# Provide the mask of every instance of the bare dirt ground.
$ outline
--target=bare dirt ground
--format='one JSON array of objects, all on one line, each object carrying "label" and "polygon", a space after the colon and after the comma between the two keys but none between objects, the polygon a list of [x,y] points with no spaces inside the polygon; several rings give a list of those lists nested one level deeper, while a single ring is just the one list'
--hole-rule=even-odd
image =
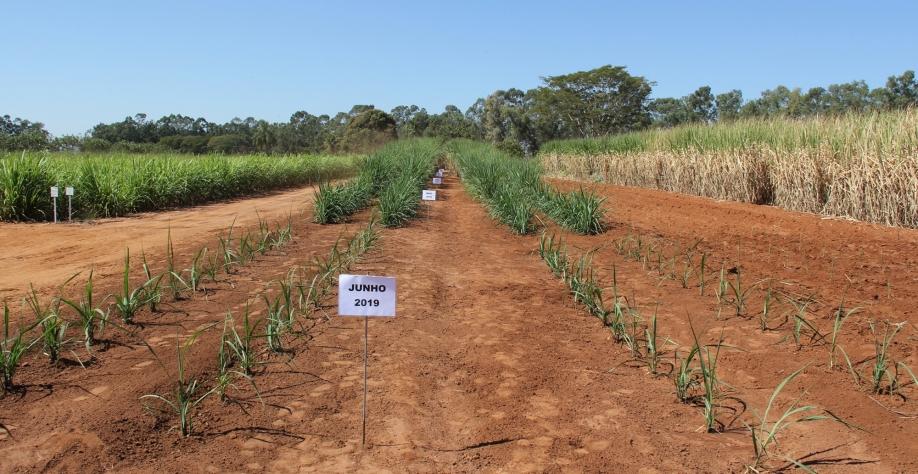
[{"label": "bare dirt ground", "polygon": [[258,225],[258,216],[271,222],[286,221],[288,215],[299,216],[313,199],[314,187],[305,187],[256,197],[163,212],[138,214],[126,217],[65,224],[0,223],[0,238],[3,242],[0,254],[0,288],[0,299],[19,295],[30,283],[40,288],[59,285],[77,272],[83,272],[94,266],[100,278],[120,271],[123,264],[123,248],[130,246],[138,258],[142,247],[148,254],[163,255],[167,242],[167,235],[170,230],[177,249],[193,248],[196,244],[210,240],[233,224],[243,227]]},{"label": "bare dirt ground", "polygon": [[[584,186],[606,198],[611,229],[599,236],[585,237],[562,232],[573,254],[594,251],[593,265],[602,269],[605,283],[611,282],[611,267],[616,266],[620,292],[641,308],[645,319],[656,310],[662,334],[679,344],[684,355],[693,338],[690,321],[706,343],[716,343],[723,333],[724,342],[737,348],[722,352],[721,376],[749,406],[736,408],[748,416],[754,408],[761,413],[773,388],[792,371],[807,367],[787,395],[797,395],[863,429],[853,432],[835,425],[839,432],[849,432],[835,444],[824,439],[821,444],[825,452],[807,459],[821,469],[838,469],[847,465],[865,465],[876,471],[908,472],[918,469],[918,402],[918,392],[909,374],[899,369],[900,382],[906,385],[898,395],[871,394],[870,369],[874,360],[877,337],[882,338],[886,322],[903,324],[889,349],[892,359],[918,368],[918,313],[918,232],[784,211],[773,207],[728,202],[645,189],[552,180],[557,187],[569,190]],[[727,278],[736,281],[729,269],[738,270],[748,291],[745,314],[738,316],[733,306],[718,304],[715,294],[721,268],[727,269]],[[805,316],[825,337],[812,340],[805,337],[800,348],[792,338],[794,306],[786,298],[809,302]],[[702,251],[708,254],[707,290],[702,296],[697,274],[682,283],[684,250],[695,247],[695,262]],[[623,256],[616,243],[628,242],[631,249],[640,235],[645,251],[651,245],[666,256],[677,255],[675,273],[670,260],[664,256],[661,271],[652,256],[646,261]],[[846,320],[838,334],[838,363],[829,368],[829,340],[837,308],[858,310]],[[766,289],[773,289],[771,318],[765,331],[760,327]],[[859,385],[840,352],[847,353],[861,380]],[[871,321],[879,334],[869,331]],[[799,456],[803,450],[789,450]]]},{"label": "bare dirt ground", "polygon": [[[0,401],[0,422],[10,430],[0,434],[0,471],[7,472],[175,472],[269,471],[274,472],[438,472],[461,471],[518,472],[742,472],[753,451],[744,426],[781,378],[806,364],[811,364],[780,399],[784,405],[799,396],[863,428],[856,431],[828,421],[796,426],[781,437],[780,452],[805,460],[821,471],[914,472],[918,467],[917,422],[880,407],[879,402],[904,413],[918,412],[913,399],[871,394],[841,368],[828,369],[825,345],[811,344],[797,350],[783,326],[761,332],[753,319],[722,312],[710,290],[705,296],[616,253],[614,240],[643,233],[672,251],[700,239],[715,263],[736,261],[749,281],[769,277],[819,300],[810,317],[821,327],[847,284],[852,301],[866,309],[846,322],[842,343],[851,354],[862,355],[872,350],[865,318],[882,316],[913,323],[916,292],[913,270],[918,233],[835,221],[755,206],[710,201],[658,192],[597,186],[609,200],[610,232],[596,237],[564,235],[571,253],[599,247],[593,263],[605,269],[616,263],[620,286],[647,316],[657,307],[662,332],[684,347],[689,341],[687,314],[709,343],[723,330],[728,343],[741,349],[722,354],[721,375],[736,400],[718,414],[726,429],[721,433],[703,433],[700,407],[677,402],[669,376],[650,376],[578,305],[537,256],[538,236],[515,236],[494,222],[450,177],[428,216],[401,229],[382,231],[382,241],[350,272],[389,275],[399,278],[398,317],[370,321],[369,411],[366,447],[359,445],[363,323],[359,318],[337,318],[331,305],[308,334],[288,341],[289,354],[265,356],[254,378],[259,392],[241,381],[225,403],[209,397],[195,414],[195,436],[183,439],[174,431],[175,419],[160,420],[143,411],[142,394],[169,392],[175,379],[175,338],[206,327],[188,358],[188,372],[210,384],[219,341],[219,323],[228,310],[238,315],[248,300],[268,290],[291,268],[326,253],[339,236],[353,234],[370,216],[365,211],[349,225],[321,226],[309,223],[308,213],[294,222],[294,242],[223,278],[204,295],[166,305],[162,314],[143,313],[131,332],[108,331],[108,345],[84,368],[72,363],[54,367],[35,354],[16,376],[21,387]],[[102,240],[83,251],[113,266],[110,275],[100,278],[100,295],[114,287],[124,241]],[[227,224],[215,222],[209,232],[174,238],[185,258]],[[915,364],[915,331],[910,325],[893,348],[895,358]],[[54,261],[66,253],[50,242],[36,258]],[[854,273],[855,285],[839,278],[838,271]],[[254,314],[263,314],[263,303],[253,301]],[[165,366],[156,363],[146,345],[153,348]],[[3,286],[22,288],[26,279]],[[248,209],[252,200],[235,203]]]}]

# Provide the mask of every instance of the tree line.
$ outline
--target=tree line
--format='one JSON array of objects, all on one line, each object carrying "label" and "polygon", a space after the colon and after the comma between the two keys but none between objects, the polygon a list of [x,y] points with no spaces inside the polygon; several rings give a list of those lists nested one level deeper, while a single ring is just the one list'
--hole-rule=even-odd
[{"label": "tree line", "polygon": [[897,109],[918,106],[918,83],[912,70],[888,77],[885,86],[872,89],[863,80],[804,90],[782,86],[764,91],[757,99],[745,101],[740,89],[714,94],[709,86],[702,86],[687,96],[650,99],[654,82],[629,73],[626,67],[606,65],[592,70],[542,78],[542,85],[526,91],[513,88],[497,91],[477,100],[464,111],[450,104],[440,113],[432,113],[416,105],[399,105],[387,113],[370,105],[356,105],[333,116],[297,111],[285,122],[235,118],[223,124],[173,113],[152,121],[146,114],[136,114],[116,123],[99,123],[84,135],[53,137],[41,123],[3,115],[0,119],[0,150],[46,150],[209,153],[332,153],[365,151],[392,139],[412,137],[463,138],[486,140],[518,156],[535,154],[541,144],[554,139],[595,137],[658,127],[671,127],[689,123],[712,123],[746,118],[797,117]]}]

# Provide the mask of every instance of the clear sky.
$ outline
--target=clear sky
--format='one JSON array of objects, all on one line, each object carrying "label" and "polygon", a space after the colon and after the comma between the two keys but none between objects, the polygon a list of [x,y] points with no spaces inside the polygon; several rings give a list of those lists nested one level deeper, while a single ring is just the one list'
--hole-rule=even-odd
[{"label": "clear sky", "polygon": [[373,104],[386,111],[399,104],[416,104],[436,113],[452,103],[464,110],[476,99],[498,89],[535,87],[541,76],[561,74],[609,64],[627,66],[630,72],[655,81],[654,97],[686,95],[701,85],[711,85],[715,93],[739,87],[747,99],[779,84],[806,87],[862,79],[872,86],[883,85],[887,76],[918,67],[918,1],[657,1],[653,2],[571,1],[347,1],[94,1],[0,1],[0,27],[4,46],[0,55],[0,113],[44,122],[52,134],[83,133],[98,122],[112,122],[141,111],[154,118],[174,112],[221,122],[239,115],[285,122],[294,111],[304,110],[317,115],[349,110],[353,104]]}]

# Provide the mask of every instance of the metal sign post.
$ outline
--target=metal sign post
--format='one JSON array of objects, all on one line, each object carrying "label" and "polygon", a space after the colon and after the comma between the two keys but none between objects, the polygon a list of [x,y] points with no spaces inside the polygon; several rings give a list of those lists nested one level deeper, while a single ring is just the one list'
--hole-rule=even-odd
[{"label": "metal sign post", "polygon": [[338,312],[340,316],[364,316],[364,384],[362,412],[361,445],[366,445],[366,433],[368,380],[368,323],[369,317],[395,317],[397,293],[396,279],[392,277],[341,274],[339,277]]},{"label": "metal sign post", "polygon": [[68,198],[68,222],[72,222],[72,198],[74,194],[74,188],[70,186],[65,187],[65,194]]},{"label": "metal sign post", "polygon": [[59,195],[59,188],[56,186],[52,186],[50,189],[50,194],[52,199],[53,207],[53,223],[57,223],[58,220],[57,215],[57,199]]}]

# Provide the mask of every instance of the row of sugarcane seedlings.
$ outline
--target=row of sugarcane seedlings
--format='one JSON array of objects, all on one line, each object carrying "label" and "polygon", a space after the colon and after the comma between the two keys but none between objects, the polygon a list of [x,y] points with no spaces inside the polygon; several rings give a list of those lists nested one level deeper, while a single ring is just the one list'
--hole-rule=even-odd
[{"label": "row of sugarcane seedlings", "polygon": [[[378,239],[377,221],[387,227],[400,226],[417,215],[419,195],[435,168],[440,147],[432,140],[413,140],[389,144],[368,158],[357,178],[341,185],[322,184],[316,194],[314,220],[323,224],[343,222],[355,212],[370,206],[374,197],[378,198],[378,220],[375,212],[365,229],[357,233],[341,250],[337,241],[327,258],[314,260],[310,269],[293,269],[279,285],[279,294],[273,299],[263,296],[267,316],[253,323],[247,306],[242,315],[241,324],[237,324],[231,314],[227,314],[218,351],[215,381],[211,389],[204,391],[202,379],[186,377],[185,355],[200,333],[194,333],[178,346],[177,379],[173,394],[149,394],[142,397],[159,403],[148,407],[152,412],[178,418],[178,427],[184,436],[191,434],[193,409],[208,397],[215,395],[225,402],[228,388],[237,388],[237,382],[243,380],[258,392],[253,376],[263,354],[288,352],[284,336],[300,337],[309,333],[303,322],[309,325],[315,324],[314,312],[323,309],[322,302],[331,295],[337,275],[351,267]],[[256,349],[256,344],[264,339],[262,350]]]},{"label": "row of sugarcane seedlings", "polygon": [[[853,280],[849,278],[849,283],[840,300],[830,313],[831,327],[827,330],[820,330],[813,318],[814,308],[821,304],[815,297],[796,294],[779,289],[770,278],[744,283],[741,268],[722,263],[719,268],[710,268],[708,254],[697,250],[700,241],[667,257],[657,241],[630,234],[614,242],[615,251],[626,258],[642,263],[644,270],[654,271],[663,279],[677,280],[684,289],[695,284],[703,297],[708,287],[715,284],[713,293],[719,308],[726,308],[737,317],[755,321],[761,331],[779,331],[786,328],[798,349],[808,345],[822,345],[828,348],[828,367],[832,369],[839,365],[839,355],[858,388],[866,388],[875,394],[888,395],[901,395],[901,390],[907,385],[918,385],[918,378],[908,365],[893,358],[889,350],[895,338],[905,326],[905,322],[868,321],[865,328],[873,337],[874,355],[858,363],[853,362],[840,343],[840,335],[845,322],[853,316],[863,312],[863,308],[850,306],[846,294]],[[757,294],[761,295],[761,310],[752,309],[750,301]]]},{"label": "row of sugarcane seedlings", "polygon": [[[10,328],[11,313],[8,304],[4,301],[3,316],[3,337],[0,342],[0,396],[15,388],[14,377],[23,357],[34,347],[38,347],[53,365],[67,352],[82,366],[85,362],[72,347],[72,342],[81,341],[90,357],[94,357],[93,348],[109,327],[128,332],[136,323],[135,318],[146,307],[152,313],[159,312],[161,303],[168,298],[175,302],[200,294],[207,296],[209,287],[218,282],[220,273],[231,274],[257,256],[285,246],[292,239],[292,220],[288,217],[286,224],[276,223],[273,229],[266,219],[259,218],[258,231],[247,231],[237,237],[233,236],[234,226],[230,226],[225,235],[220,235],[218,252],[203,247],[195,253],[188,268],[181,269],[176,266],[171,232],[167,233],[166,268],[155,275],[142,251],[141,256],[143,278],[140,284],[132,283],[130,250],[126,248],[120,291],[99,299],[94,289],[93,273],[91,269],[80,296],[72,300],[58,295],[45,304],[33,288],[23,302],[23,309],[32,313],[33,323],[26,325],[20,325],[14,335]],[[61,290],[78,276],[78,273],[62,285]],[[75,326],[79,335],[72,334]]]},{"label": "row of sugarcane seedlings", "polygon": [[177,346],[177,364],[176,379],[171,393],[153,393],[141,396],[147,410],[157,418],[177,420],[177,427],[182,436],[192,435],[195,410],[203,401],[212,396],[218,397],[221,402],[228,402],[230,389],[239,390],[240,382],[252,387],[259,399],[260,395],[255,379],[258,367],[266,364],[269,354],[293,354],[292,341],[309,336],[309,331],[322,316],[316,316],[316,312],[324,309],[323,303],[331,294],[339,274],[349,268],[375,244],[379,237],[375,215],[365,227],[342,245],[340,239],[336,241],[327,257],[316,257],[309,265],[291,268],[285,279],[279,281],[277,295],[273,297],[263,294],[262,298],[265,308],[265,317],[253,320],[248,303],[238,319],[228,312],[223,322],[223,330],[216,349],[216,361],[212,378],[205,376],[189,376],[185,361],[186,354],[205,328],[193,333]]},{"label": "row of sugarcane seedlings", "polygon": [[431,138],[392,142],[371,155],[362,163],[357,177],[344,184],[322,184],[316,193],[314,221],[323,224],[344,222],[355,213],[370,206],[377,198],[381,224],[387,227],[399,227],[418,214],[421,191],[436,168],[437,159],[441,152],[441,146]]},{"label": "row of sugarcane seedlings", "polygon": [[[179,271],[175,266],[171,235],[167,243],[166,271],[153,277],[145,257],[141,258],[146,281],[138,286],[130,286],[130,255],[126,251],[124,285],[121,293],[107,296],[99,303],[95,298],[91,271],[79,300],[55,297],[49,305],[43,305],[34,289],[24,303],[35,315],[35,323],[19,327],[15,335],[10,332],[10,308],[4,303],[3,338],[0,342],[0,365],[3,395],[15,388],[14,377],[23,358],[34,347],[39,346],[52,363],[56,363],[72,341],[69,329],[74,323],[80,327],[83,343],[90,353],[108,325],[128,332],[139,310],[146,306],[154,313],[167,296],[177,302],[199,293],[206,295],[208,282],[216,284],[219,271],[230,275],[259,255],[281,247],[291,240],[291,223],[271,229],[266,220],[260,219],[258,232],[246,232],[240,237],[233,238],[233,225],[219,240],[220,254],[210,253],[205,246],[196,253],[189,268]],[[279,292],[274,298],[262,295],[267,316],[256,321],[251,316],[248,304],[239,322],[229,312],[223,322],[223,331],[217,351],[216,374],[209,388],[205,390],[206,381],[199,377],[189,377],[185,361],[187,352],[206,328],[196,331],[177,344],[177,368],[175,385],[171,394],[156,393],[142,396],[145,409],[157,416],[175,416],[179,432],[184,436],[191,434],[194,409],[207,397],[215,395],[225,402],[228,388],[238,388],[237,381],[244,380],[257,389],[252,377],[264,354],[290,352],[283,341],[306,335],[316,319],[310,315],[323,308],[323,301],[331,294],[337,275],[348,268],[374,245],[379,236],[375,215],[365,227],[342,245],[339,237],[326,258],[317,257],[308,265],[291,269],[286,278],[278,282]],[[64,307],[73,308],[77,318],[64,317]],[[121,316],[121,322],[111,321],[112,312]],[[69,350],[78,363],[84,363],[74,351]],[[158,362],[164,365],[151,347],[147,346]],[[264,349],[258,349],[262,339]]]},{"label": "row of sugarcane seedlings", "polygon": [[452,155],[466,187],[473,196],[486,205],[491,215],[518,234],[528,234],[536,229],[536,212],[540,211],[566,229],[582,234],[590,235],[602,233],[605,227],[602,204],[604,200],[582,189],[568,193],[558,192],[542,181],[542,175],[538,163],[510,156],[489,145],[470,141],[454,141],[449,145]]},{"label": "row of sugarcane seedlings", "polygon": [[73,156],[42,153],[0,154],[0,221],[50,220],[53,213],[49,191],[51,186],[65,185],[74,187],[73,206],[75,218],[92,218],[113,217],[134,213],[195,205],[283,188],[344,178],[352,174],[357,160],[353,157],[299,155],[287,156],[209,156],[90,154]]},{"label": "row of sugarcane seedlings", "polygon": [[[680,344],[658,333],[656,310],[648,321],[641,314],[633,297],[629,299],[620,293],[615,266],[612,267],[611,287],[604,286],[594,272],[591,251],[574,260],[568,255],[560,239],[543,233],[539,245],[539,254],[555,276],[564,281],[576,302],[582,305],[609,330],[614,340],[626,347],[633,360],[642,363],[654,377],[667,375],[673,382],[677,399],[683,403],[693,404],[702,407],[705,431],[712,433],[722,432],[725,427],[717,418],[723,409],[729,409],[724,401],[739,400],[718,376],[718,362],[721,349],[731,347],[724,343],[723,332],[716,342],[709,344],[702,343],[689,320],[693,338],[692,345],[684,355],[680,355]],[[806,369],[808,364],[785,377],[773,391],[760,415],[754,410],[756,418],[752,423],[744,423],[750,434],[754,454],[748,466],[754,472],[769,468],[769,461],[780,459],[808,471],[803,462],[775,453],[779,433],[799,423],[823,420],[836,422],[851,428],[857,428],[834,415],[813,405],[803,405],[798,398],[781,411],[776,405],[776,400],[785,387]],[[874,392],[892,394],[900,387],[896,364],[911,376],[911,383],[918,384],[914,374],[905,364],[892,362],[889,352],[890,343],[903,324],[889,324],[882,334],[876,332],[874,323],[869,324],[875,336],[876,355],[873,359],[872,380]],[[846,309],[843,301],[834,312],[832,335],[822,335],[805,319],[806,303],[792,305],[794,318],[801,319],[814,335],[811,340],[825,340],[830,347],[829,368],[834,366],[836,349],[843,353],[852,373],[857,373],[847,356],[837,343],[837,335],[845,319],[860,310],[856,308]],[[745,311],[746,305],[741,301],[746,295],[738,271],[731,273],[721,269],[716,293],[719,302]],[[704,263],[707,257],[703,254],[693,275],[698,275],[700,292],[704,295]],[[767,312],[774,310],[774,296],[767,290],[762,311]],[[672,362],[663,360],[667,345],[672,348]],[[629,247],[631,258],[645,262],[654,260],[636,258],[636,248]],[[668,268],[670,277],[676,279],[679,274]],[[697,247],[697,243],[688,249],[690,254]]]},{"label": "row of sugarcane seedlings", "polygon": [[[615,267],[612,268],[611,296],[594,272],[591,253],[587,253],[575,260],[569,256],[559,238],[543,234],[540,239],[539,254],[555,276],[566,284],[575,301],[581,304],[609,330],[614,340],[627,348],[632,359],[645,365],[652,376],[669,376],[674,384],[676,397],[680,402],[693,404],[702,407],[705,430],[710,433],[720,432],[726,427],[718,419],[718,413],[725,407],[724,400],[737,398],[727,394],[726,385],[718,376],[718,362],[721,349],[726,347],[722,337],[713,344],[703,344],[692,326],[693,342],[687,354],[681,357],[678,343],[659,334],[656,311],[646,322],[634,300],[620,294]],[[794,372],[780,382],[770,397],[761,417],[751,424],[746,424],[753,442],[754,456],[749,466],[753,470],[759,470],[771,455],[770,451],[777,443],[777,434],[798,423],[825,420],[843,421],[826,411],[820,413],[816,406],[801,405],[797,399],[781,413],[773,423],[769,421],[776,399],[784,388],[807,367]],[[673,347],[673,361],[663,361],[667,346]]]}]

